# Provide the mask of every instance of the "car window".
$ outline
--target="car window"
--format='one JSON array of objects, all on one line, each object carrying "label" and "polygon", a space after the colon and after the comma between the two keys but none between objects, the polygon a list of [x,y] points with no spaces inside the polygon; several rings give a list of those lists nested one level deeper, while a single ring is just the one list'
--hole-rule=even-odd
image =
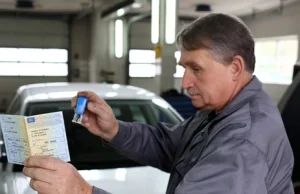
[{"label": "car window", "polygon": [[136,122],[147,123],[146,118],[145,120],[145,116],[143,113],[137,105],[111,105],[112,107],[112,109],[116,118],[120,120],[127,121],[132,121]]},{"label": "car window", "polygon": [[[92,169],[115,168],[135,166],[139,166],[141,165],[131,160],[120,154],[112,148],[103,146],[102,142],[99,137],[92,134],[86,129],[79,125],[71,122],[74,113],[70,105],[70,101],[65,102],[51,102],[29,103],[24,114],[28,116],[51,112],[62,111],[63,113],[71,161],[70,163],[74,165],[78,170],[85,169]],[[117,119],[124,121],[139,122],[155,126],[159,122],[167,122],[175,125],[181,121],[170,109],[159,106],[149,100],[145,101],[137,100],[108,100],[107,102],[111,107]],[[22,166],[15,165],[13,171],[22,171]]]},{"label": "car window", "polygon": [[149,100],[145,101],[146,100],[107,100],[108,104],[111,106],[114,113],[117,119],[119,120],[131,122],[139,122],[155,126],[158,122],[164,122],[172,124],[174,124],[178,123],[179,119],[171,110],[158,105]]},{"label": "car window", "polygon": [[141,108],[142,107],[140,107],[137,105],[130,105],[129,108],[130,106],[130,110],[132,114],[133,120],[136,122],[147,123],[147,121],[143,112]]}]

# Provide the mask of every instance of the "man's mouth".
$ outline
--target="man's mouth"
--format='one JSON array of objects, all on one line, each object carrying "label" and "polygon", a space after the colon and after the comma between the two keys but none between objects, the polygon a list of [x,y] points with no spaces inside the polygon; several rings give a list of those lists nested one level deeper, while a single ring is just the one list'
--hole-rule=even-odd
[{"label": "man's mouth", "polygon": [[196,99],[198,99],[196,98],[200,95],[198,94],[190,94],[189,97],[191,100]]},{"label": "man's mouth", "polygon": [[187,91],[190,97],[191,96],[195,96],[200,94],[199,91],[198,91],[194,89],[191,89]]}]

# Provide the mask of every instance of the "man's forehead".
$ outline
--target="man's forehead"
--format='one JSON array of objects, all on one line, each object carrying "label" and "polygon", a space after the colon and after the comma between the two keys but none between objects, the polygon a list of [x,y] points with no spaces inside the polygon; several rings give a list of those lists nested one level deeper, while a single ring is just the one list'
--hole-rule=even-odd
[{"label": "man's forehead", "polygon": [[186,52],[182,52],[179,59],[178,64],[182,65],[186,65],[194,63],[197,59],[197,57],[196,57],[197,55],[193,55],[192,53],[188,52],[184,51]]},{"label": "man's forehead", "polygon": [[183,59],[183,58],[187,58],[191,57],[191,55],[192,51],[189,51],[182,49],[180,51],[180,58]]},{"label": "man's forehead", "polygon": [[180,59],[185,60],[194,60],[194,59],[199,57],[204,58],[202,57],[211,58],[213,57],[210,51],[206,49],[202,49],[192,50],[190,51],[182,49],[181,51],[180,49]]},{"label": "man's forehead", "polygon": [[183,62],[184,61],[188,61],[195,60],[196,57],[200,55],[196,53],[198,53],[197,50],[190,51],[184,50],[180,50],[180,56],[179,61]]}]

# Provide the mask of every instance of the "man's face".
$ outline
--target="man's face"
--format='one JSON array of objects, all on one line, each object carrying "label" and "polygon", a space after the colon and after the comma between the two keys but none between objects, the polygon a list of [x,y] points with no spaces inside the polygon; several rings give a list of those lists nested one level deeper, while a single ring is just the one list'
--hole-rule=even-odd
[{"label": "man's face", "polygon": [[205,49],[198,49],[200,50],[186,51],[181,49],[181,57],[179,63],[181,65],[185,68],[185,70],[182,81],[182,87],[186,89],[191,99],[194,106],[199,109],[205,109],[220,110],[230,99],[236,84],[233,80],[233,76],[232,65],[228,64],[227,66],[216,61],[211,52]]}]

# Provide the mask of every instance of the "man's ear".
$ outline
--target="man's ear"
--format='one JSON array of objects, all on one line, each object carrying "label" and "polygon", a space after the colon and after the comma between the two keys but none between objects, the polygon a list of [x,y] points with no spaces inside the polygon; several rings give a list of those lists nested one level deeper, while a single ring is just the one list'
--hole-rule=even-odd
[{"label": "man's ear", "polygon": [[236,56],[234,56],[231,64],[231,72],[233,76],[233,81],[237,81],[241,75],[242,73],[245,69],[245,63],[242,57],[238,55]]}]

